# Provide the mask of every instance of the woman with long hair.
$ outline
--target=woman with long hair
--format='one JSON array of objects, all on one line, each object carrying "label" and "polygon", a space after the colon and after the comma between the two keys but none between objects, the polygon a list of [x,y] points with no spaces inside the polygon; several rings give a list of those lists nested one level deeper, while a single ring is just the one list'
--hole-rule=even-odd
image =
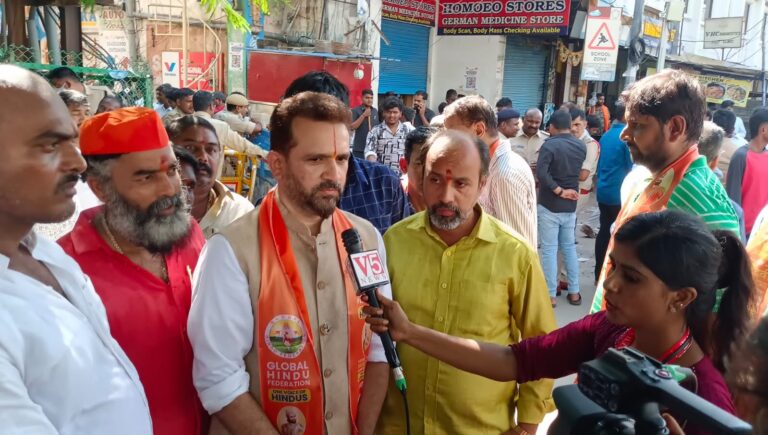
[{"label": "woman with long hair", "polygon": [[[543,378],[557,378],[577,372],[580,364],[598,357],[608,349],[630,346],[667,364],[674,364],[690,368],[697,375],[698,395],[729,412],[734,413],[733,400],[721,373],[734,343],[743,337],[749,325],[749,310],[754,290],[748,258],[737,235],[726,231],[711,232],[699,218],[681,212],[668,210],[638,215],[623,225],[615,236],[615,246],[610,257],[613,267],[605,282],[607,310],[586,317],[546,335],[527,339],[508,347],[451,336],[411,323],[397,303],[380,297],[383,310],[367,307],[365,313],[374,316],[367,319],[375,332],[389,331],[398,346],[407,345],[463,370],[500,381],[528,382]],[[691,421],[685,429],[688,434],[708,433],[705,428],[695,427]],[[721,295],[717,289],[726,289]]]}]

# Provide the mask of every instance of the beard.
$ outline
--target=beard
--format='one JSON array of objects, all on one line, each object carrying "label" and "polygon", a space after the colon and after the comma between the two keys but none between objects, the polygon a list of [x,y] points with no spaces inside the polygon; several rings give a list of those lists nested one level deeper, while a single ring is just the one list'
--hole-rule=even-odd
[{"label": "beard", "polygon": [[644,166],[655,173],[664,169],[665,164],[667,157],[664,153],[664,139],[662,135],[657,135],[653,142],[646,152],[641,151],[634,142],[628,141],[627,143],[633,162]]},{"label": "beard", "polygon": [[[153,254],[166,254],[189,235],[191,227],[189,209],[186,199],[186,195],[182,192],[170,197],[164,197],[152,203],[146,210],[142,210],[125,200],[119,193],[115,191],[112,185],[105,189],[106,198],[105,205],[105,219],[111,229],[127,239],[132,243],[143,247]],[[173,213],[167,216],[162,216],[160,212],[169,208],[173,207]]]},{"label": "beard", "polygon": [[[332,181],[324,181],[319,184],[308,191],[303,188],[298,180],[292,173],[288,172],[284,181],[285,193],[294,204],[325,219],[332,215],[341,199],[343,188],[340,184]],[[330,195],[322,194],[321,191],[327,189],[334,189],[338,193],[335,195]]]},{"label": "beard", "polygon": [[[460,225],[467,220],[468,216],[466,213],[462,213],[458,207],[454,205],[443,203],[439,203],[429,207],[429,216],[431,224],[439,229],[444,230],[451,230],[455,229]],[[453,216],[443,216],[438,213],[439,209],[448,209],[455,213]]]}]

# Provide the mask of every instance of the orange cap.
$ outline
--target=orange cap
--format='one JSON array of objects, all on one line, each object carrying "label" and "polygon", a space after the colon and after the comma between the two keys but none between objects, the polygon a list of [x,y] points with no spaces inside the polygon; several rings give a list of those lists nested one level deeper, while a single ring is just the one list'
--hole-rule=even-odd
[{"label": "orange cap", "polygon": [[142,107],[129,107],[99,114],[85,121],[82,125],[80,131],[80,148],[83,155],[97,155],[122,154],[160,149],[169,145],[170,141],[161,119],[154,110]]}]

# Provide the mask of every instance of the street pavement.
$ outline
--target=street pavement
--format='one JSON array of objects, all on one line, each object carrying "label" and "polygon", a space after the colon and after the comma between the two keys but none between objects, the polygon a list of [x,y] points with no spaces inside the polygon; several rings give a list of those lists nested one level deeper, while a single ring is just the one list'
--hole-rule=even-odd
[{"label": "street pavement", "polygon": [[[574,306],[568,303],[565,292],[559,297],[555,313],[558,327],[562,327],[576,320],[583,318],[588,312],[595,291],[594,274],[595,258],[594,251],[595,239],[586,238],[579,229],[580,222],[577,225],[577,252],[579,260],[580,276],[580,289],[582,296],[582,305]],[[537,430],[537,434],[545,435],[549,427],[557,416],[557,411],[548,414]],[[574,383],[576,376],[572,375],[555,380],[555,387]],[[589,204],[579,216],[579,221],[589,212],[591,207],[597,207],[593,195]]]}]

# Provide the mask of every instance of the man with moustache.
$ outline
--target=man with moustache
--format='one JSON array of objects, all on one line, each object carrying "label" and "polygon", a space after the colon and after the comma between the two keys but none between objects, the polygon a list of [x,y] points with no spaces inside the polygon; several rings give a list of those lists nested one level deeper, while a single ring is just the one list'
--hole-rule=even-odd
[{"label": "man with moustache", "polygon": [[[342,197],[339,204],[339,208],[363,218],[373,224],[382,234],[393,224],[399,221],[404,217],[409,215],[410,209],[408,202],[397,175],[388,167],[382,164],[358,158],[353,155],[348,164],[348,170]],[[349,102],[349,95],[347,87],[331,74],[325,71],[312,71],[294,80],[285,91],[284,97],[287,98],[303,92],[317,92],[330,95],[338,99],[348,106]]]},{"label": "man with moustache", "polygon": [[469,96],[456,101],[445,109],[445,128],[464,132],[479,137],[489,147],[490,156],[489,177],[479,200],[480,204],[486,212],[508,225],[522,236],[530,245],[535,247],[537,243],[537,218],[535,213],[536,197],[534,178],[524,159],[512,152],[508,141],[500,139],[497,123],[497,115],[487,101],[477,96]]},{"label": "man with moustache", "polygon": [[77,148],[78,131],[64,104],[54,90],[39,75],[14,66],[0,65],[0,135],[3,139],[0,147],[6,160],[0,168],[0,324],[0,427],[3,433],[24,434],[98,435],[107,433],[118,435],[152,435],[152,425],[143,388],[134,366],[110,334],[104,309],[89,280],[75,262],[55,243],[40,237],[32,230],[33,224],[61,222],[75,211],[75,186],[86,165]]},{"label": "man with moustache", "polygon": [[178,162],[159,116],[153,109],[133,107],[103,113],[88,120],[81,128],[80,147],[88,165],[85,175],[92,190],[105,205],[82,212],[73,230],[59,241],[65,252],[72,256],[92,281],[105,306],[112,334],[135,365],[146,391],[156,435],[201,433],[205,425],[202,409],[192,382],[192,350],[186,334],[186,323],[191,300],[191,276],[205,240],[198,226],[189,215],[182,190]]},{"label": "man with moustache", "polygon": [[[635,163],[647,167],[652,176],[635,187],[620,211],[614,225],[614,233],[625,222],[637,214],[658,211],[665,208],[681,210],[701,217],[711,229],[729,230],[738,236],[740,232],[739,222],[725,189],[708,165],[705,157],[699,155],[697,144],[701,133],[706,106],[702,86],[695,78],[681,71],[668,69],[638,81],[622,96],[626,103],[626,126],[619,137],[626,142]],[[596,312],[604,308],[603,299],[603,281],[612,268],[609,259],[613,244],[611,239],[590,312]]]},{"label": "man with moustache", "polygon": [[509,138],[510,145],[512,150],[519,155],[524,158],[531,168],[532,172],[535,174],[539,151],[545,140],[549,137],[548,133],[540,129],[543,118],[542,112],[537,108],[530,108],[524,113],[522,129],[518,132],[517,136]]},{"label": "man with moustache", "polygon": [[213,415],[212,434],[278,434],[286,414],[294,411],[298,421],[305,422],[305,435],[372,434],[386,393],[389,369],[378,336],[372,338],[359,313],[363,304],[344,268],[348,257],[339,235],[350,226],[358,229],[365,249],[377,249],[385,259],[382,238],[370,222],[338,209],[351,155],[349,136],[350,111],[345,104],[330,95],[306,91],[281,101],[270,118],[272,149],[267,159],[278,184],[257,208],[210,238],[200,257],[189,324],[189,334],[195,353],[194,381],[206,410]]},{"label": "man with moustache", "polygon": [[[433,136],[421,150],[421,158],[424,163],[422,193],[427,209],[394,225],[384,236],[394,296],[414,323],[456,336],[507,345],[513,344],[523,338],[544,334],[555,329],[554,314],[546,295],[544,277],[534,248],[518,234],[483,210],[477,202],[489,176],[490,157],[487,144],[479,138],[457,131],[444,131]],[[403,367],[407,369],[412,432],[416,434],[437,433],[534,433],[546,413],[554,408],[551,399],[552,381],[546,380],[517,385],[513,383],[500,383],[461,371],[427,356],[406,345],[397,345]],[[405,431],[401,398],[394,386],[390,386],[378,430],[380,434],[402,435]]]},{"label": "man with moustache", "polygon": [[206,119],[193,115],[188,115],[173,122],[166,128],[170,139],[175,145],[184,149],[195,157],[197,161],[196,182],[194,192],[194,201],[191,205],[191,214],[198,222],[205,237],[209,238],[240,217],[246,214],[254,208],[251,202],[244,197],[233,192],[215,178],[219,165],[222,151],[217,137],[215,128]]}]

